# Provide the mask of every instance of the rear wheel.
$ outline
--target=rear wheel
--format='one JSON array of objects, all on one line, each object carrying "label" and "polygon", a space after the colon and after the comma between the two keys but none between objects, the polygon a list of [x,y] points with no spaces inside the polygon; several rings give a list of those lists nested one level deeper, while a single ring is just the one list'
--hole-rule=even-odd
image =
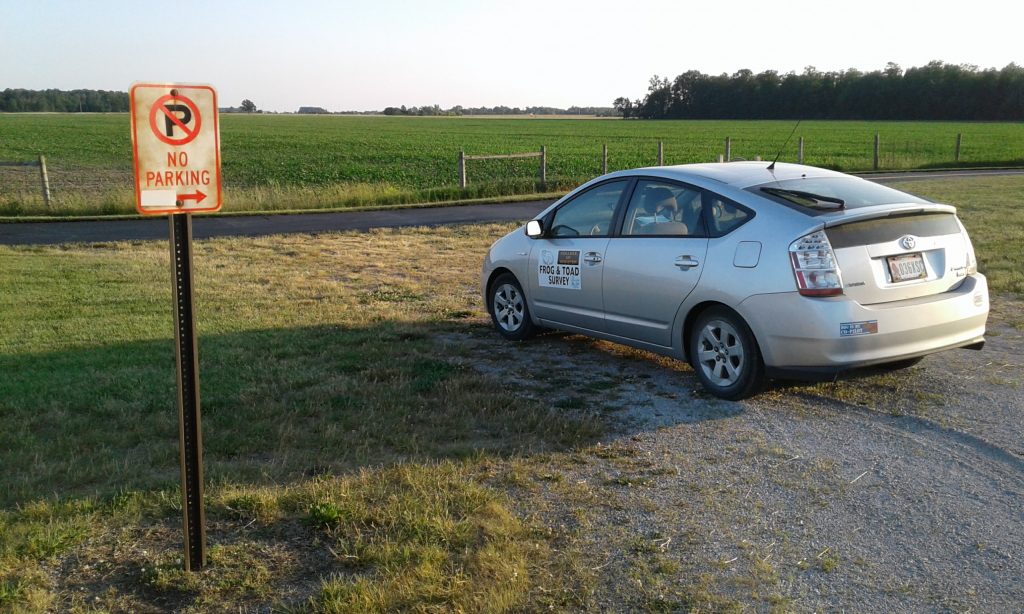
[{"label": "rear wheel", "polygon": [[763,380],[763,361],[754,337],[746,323],[734,312],[723,307],[714,307],[705,311],[696,319],[690,334],[690,360],[703,386],[713,395],[727,400],[737,400],[749,397],[757,392]]},{"label": "rear wheel", "polygon": [[496,329],[505,338],[511,340],[523,340],[535,334],[535,328],[531,319],[525,295],[515,276],[509,273],[503,273],[492,283],[488,308]]}]

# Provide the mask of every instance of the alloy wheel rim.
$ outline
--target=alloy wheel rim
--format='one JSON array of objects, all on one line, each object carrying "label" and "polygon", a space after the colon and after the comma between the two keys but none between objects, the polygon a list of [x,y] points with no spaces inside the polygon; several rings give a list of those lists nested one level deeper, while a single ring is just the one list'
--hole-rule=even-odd
[{"label": "alloy wheel rim", "polygon": [[495,291],[493,303],[493,310],[496,321],[503,331],[514,333],[522,326],[525,308],[523,297],[517,288],[511,284],[503,284]]},{"label": "alloy wheel rim", "polygon": [[699,334],[697,352],[697,360],[704,374],[710,382],[719,387],[726,387],[732,385],[742,376],[745,365],[745,351],[739,335],[735,328],[727,322],[720,320],[711,320],[703,327]]}]

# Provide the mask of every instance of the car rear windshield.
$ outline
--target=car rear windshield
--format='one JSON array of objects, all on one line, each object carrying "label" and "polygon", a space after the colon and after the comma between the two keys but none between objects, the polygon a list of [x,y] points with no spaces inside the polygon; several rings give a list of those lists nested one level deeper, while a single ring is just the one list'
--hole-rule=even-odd
[{"label": "car rear windshield", "polygon": [[[851,209],[876,205],[903,203],[926,203],[931,201],[860,178],[847,176],[837,177],[814,177],[782,180],[758,185],[746,188],[751,192],[811,215],[833,212],[839,209]],[[813,196],[819,196],[826,200],[815,200]],[[835,201],[842,201],[841,205]]]}]

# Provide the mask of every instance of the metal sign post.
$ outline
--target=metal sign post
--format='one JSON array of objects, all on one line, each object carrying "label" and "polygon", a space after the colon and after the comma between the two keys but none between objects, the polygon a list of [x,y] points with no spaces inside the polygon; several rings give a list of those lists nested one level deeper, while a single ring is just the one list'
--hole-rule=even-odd
[{"label": "metal sign post", "polygon": [[129,90],[132,146],[137,211],[144,215],[168,215],[169,220],[178,384],[178,401],[184,544],[184,570],[197,571],[204,567],[206,539],[203,494],[203,462],[197,342],[193,301],[192,236],[191,212],[217,212],[222,204],[217,95],[212,86],[174,83],[136,83]]},{"label": "metal sign post", "polygon": [[205,516],[203,500],[203,476],[202,441],[197,344],[193,303],[192,248],[192,222],[190,213],[169,215],[172,278],[175,318],[179,424],[184,544],[184,567],[186,571],[201,570],[205,560]]}]

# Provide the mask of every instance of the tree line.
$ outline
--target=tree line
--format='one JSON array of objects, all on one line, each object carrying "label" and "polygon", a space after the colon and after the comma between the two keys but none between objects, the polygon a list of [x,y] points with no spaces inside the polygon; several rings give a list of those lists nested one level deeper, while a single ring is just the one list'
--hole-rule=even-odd
[{"label": "tree line", "polygon": [[384,109],[383,115],[432,116],[500,115],[586,115],[611,116],[615,115],[615,109],[608,107],[586,107],[572,106],[568,108],[563,108],[540,106],[534,106],[522,108],[518,107],[497,106],[493,107],[465,107],[457,105],[445,110],[438,105],[418,107],[407,107],[403,104],[400,108],[391,106]]},{"label": "tree line", "polygon": [[0,112],[127,112],[129,108],[129,99],[127,92],[81,89],[68,91],[55,89],[40,90],[12,89],[8,88],[0,92]]},{"label": "tree line", "polygon": [[809,65],[800,75],[792,72],[781,75],[771,70],[755,74],[745,68],[733,74],[709,75],[695,70],[687,71],[670,80],[656,75],[650,80],[647,94],[641,99],[618,98],[613,103],[616,113],[626,118],[661,119],[856,119],[903,120],[1024,120],[1024,68],[1012,63],[1001,69],[981,69],[973,65],[957,65],[934,61],[924,66],[904,69],[891,61],[883,70],[864,72],[854,69],[824,72]]}]

